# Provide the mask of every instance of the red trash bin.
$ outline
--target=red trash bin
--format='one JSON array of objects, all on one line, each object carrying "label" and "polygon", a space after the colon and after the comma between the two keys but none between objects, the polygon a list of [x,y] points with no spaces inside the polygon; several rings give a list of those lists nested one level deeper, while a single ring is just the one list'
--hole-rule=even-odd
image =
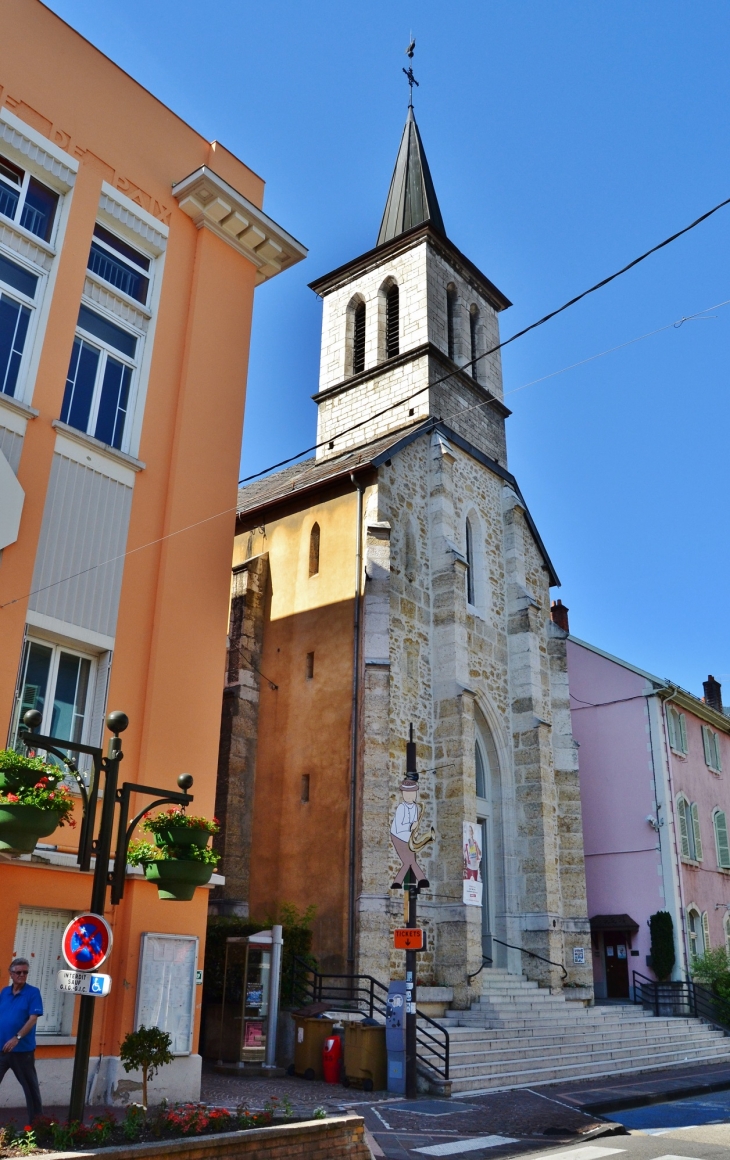
[{"label": "red trash bin", "polygon": [[322,1062],[324,1082],[337,1085],[341,1080],[342,1046],[342,1042],[339,1034],[325,1040],[323,1045]]}]

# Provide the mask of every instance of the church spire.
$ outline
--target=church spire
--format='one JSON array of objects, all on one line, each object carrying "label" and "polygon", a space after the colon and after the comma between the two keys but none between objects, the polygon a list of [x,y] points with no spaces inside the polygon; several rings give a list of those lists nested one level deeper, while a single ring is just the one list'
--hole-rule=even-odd
[{"label": "church spire", "polygon": [[445,230],[433,183],[412,106],[410,104],[377,241],[377,247],[418,225],[428,222],[437,230],[445,236]]}]

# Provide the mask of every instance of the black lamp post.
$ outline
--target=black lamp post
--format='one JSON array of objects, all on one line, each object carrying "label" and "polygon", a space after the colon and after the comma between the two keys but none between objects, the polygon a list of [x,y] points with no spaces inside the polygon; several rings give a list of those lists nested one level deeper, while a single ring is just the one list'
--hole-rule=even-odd
[{"label": "black lamp post", "polygon": [[[119,904],[123,896],[128,846],[134,829],[143,816],[156,806],[169,803],[186,806],[194,800],[188,792],[194,780],[190,774],[182,774],[177,778],[182,793],[126,782],[118,787],[119,765],[123,757],[120,735],[129,725],[128,715],[117,711],[107,715],[106,724],[112,734],[105,757],[102,749],[36,733],[42,724],[42,715],[36,709],[25,712],[19,731],[24,746],[41,748],[57,757],[77,783],[82,797],[83,815],[77,860],[82,871],[90,870],[92,854],[95,859],[90,911],[103,917],[108,886],[112,887],[111,905]],[[81,995],[68,1120],[83,1120],[85,1105],[95,1001],[92,995]],[[75,762],[64,750],[92,756],[93,770],[88,790]],[[157,798],[137,814],[131,824],[127,826],[130,796],[133,792]],[[113,871],[109,870],[114,823],[114,811],[118,802],[120,807]],[[93,832],[102,771],[104,776],[101,818],[96,839]]]}]

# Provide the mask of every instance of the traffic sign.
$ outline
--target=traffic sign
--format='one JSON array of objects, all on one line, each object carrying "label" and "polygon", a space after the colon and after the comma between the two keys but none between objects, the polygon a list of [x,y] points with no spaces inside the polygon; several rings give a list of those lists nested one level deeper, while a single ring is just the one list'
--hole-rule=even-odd
[{"label": "traffic sign", "polygon": [[94,997],[105,997],[110,993],[112,980],[108,974],[100,974],[83,971],[60,970],[57,975],[56,989],[62,992],[85,995],[90,995]]},{"label": "traffic sign", "polygon": [[397,928],[394,932],[394,948],[398,949],[414,951],[421,951],[426,949],[426,933],[423,929],[414,927],[410,928]]},{"label": "traffic sign", "polygon": [[62,949],[65,960],[73,971],[93,971],[98,969],[111,952],[113,938],[111,927],[101,915],[90,913],[84,913],[73,919],[65,929],[62,939]]}]

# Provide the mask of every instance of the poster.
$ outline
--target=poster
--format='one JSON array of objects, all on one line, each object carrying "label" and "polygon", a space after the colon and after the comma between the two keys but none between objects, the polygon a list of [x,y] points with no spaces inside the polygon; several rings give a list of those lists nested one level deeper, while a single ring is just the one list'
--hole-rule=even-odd
[{"label": "poster", "polygon": [[481,826],[476,822],[465,822],[463,824],[463,902],[467,905],[482,906],[483,883],[481,872],[482,850],[482,837]]},{"label": "poster", "polygon": [[145,932],[141,937],[137,999],[136,1025],[155,1026],[170,1033],[172,1040],[171,1050],[174,1056],[190,1054],[192,1050],[194,1004],[195,1000],[195,977],[198,953],[198,937]]}]

